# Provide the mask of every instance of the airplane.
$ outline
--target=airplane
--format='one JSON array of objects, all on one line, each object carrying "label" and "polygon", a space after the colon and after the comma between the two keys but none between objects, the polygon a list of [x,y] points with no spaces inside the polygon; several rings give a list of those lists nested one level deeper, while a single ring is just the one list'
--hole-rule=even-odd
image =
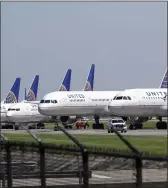
[{"label": "airplane", "polygon": [[[73,118],[74,122],[77,121],[78,118],[82,116],[94,116],[95,122],[94,124],[93,122],[93,129],[104,129],[104,125],[99,123],[99,118],[102,117],[108,116],[113,116],[113,115],[108,109],[109,104],[113,99],[120,91],[86,91],[88,92],[82,91],[73,91],[69,92],[64,92],[60,94],[59,92],[53,92],[49,93],[43,97],[38,106],[38,109],[41,114],[45,115],[50,116],[54,119],[63,123],[65,123],[69,121],[69,120]],[[55,103],[52,102],[54,99]]]},{"label": "airplane", "polygon": [[159,129],[166,129],[167,127],[167,123],[162,121],[162,117],[166,117],[168,116],[167,107],[167,88],[168,84],[167,79],[167,69],[166,71],[163,80],[160,85],[160,88],[153,88],[131,89],[127,89],[119,93],[115,96],[113,100],[110,104],[108,109],[114,114],[121,117],[126,121],[130,118],[132,122],[129,128],[132,129],[142,128],[143,126],[142,122],[146,121],[152,118],[149,117],[157,117],[161,121],[156,123],[156,128]]},{"label": "airplane", "polygon": [[[9,112],[8,111],[7,116],[10,121],[25,122],[39,122],[39,123],[51,121],[51,117],[50,116],[46,116],[39,113],[37,104],[39,103],[33,104],[35,105],[28,103],[30,104],[15,105],[15,108],[19,108],[20,110],[20,112],[16,111]],[[96,65],[92,64],[90,69],[89,74],[86,81],[85,86],[83,89],[83,92],[90,91],[88,90],[93,91],[94,79],[94,72],[95,66]],[[62,91],[61,94],[64,93],[64,92],[67,87],[67,92],[70,92],[70,84],[71,76],[70,71],[72,70],[69,70],[69,71],[65,77],[65,78],[63,81],[63,83],[60,88],[59,91]],[[71,119],[69,119],[68,123],[72,123],[74,119],[72,116]],[[28,112],[27,110],[27,115],[30,114],[28,115],[30,116],[26,116],[25,108],[27,105]],[[56,100],[51,101],[54,103]],[[67,76],[68,75],[70,76]]]},{"label": "airplane", "polygon": [[[59,116],[60,121],[64,123],[68,121],[71,116],[75,119],[79,116],[83,116],[83,115],[87,116],[91,115],[100,116],[110,115],[108,110],[108,106],[110,102],[120,91],[86,91],[88,92],[82,91],[72,91],[68,92],[64,92],[60,94],[59,92],[53,92],[49,93],[43,97],[38,106],[38,109],[41,114],[45,115],[50,116],[54,119],[55,119]],[[54,103],[51,101],[55,101]]]},{"label": "airplane", "polygon": [[6,116],[6,112],[9,107],[15,103],[17,103],[19,98],[19,94],[20,86],[21,78],[17,77],[15,80],[15,81],[11,88],[6,97],[1,103],[1,108],[0,106],[1,114],[1,123],[4,122],[8,121],[7,120]]},{"label": "airplane", "polygon": [[[18,90],[18,86],[16,87],[17,89],[15,89],[17,93],[17,103],[15,99],[15,103],[5,104],[2,106],[1,104],[1,108],[5,109],[1,112],[1,123],[5,123],[6,127],[10,128],[12,126],[16,124],[12,123],[11,123],[7,117],[7,111],[11,111],[14,110],[13,107],[15,104],[19,104],[18,101],[19,94],[20,84],[20,79],[18,84],[17,82],[17,85],[19,84],[19,88]],[[28,92],[26,96],[25,95],[25,99],[21,102],[19,103],[25,103],[23,102],[29,101],[36,100],[37,96],[38,85],[39,79],[39,75],[36,75]],[[17,110],[19,109],[14,109]]]},{"label": "airplane", "polygon": [[[12,106],[12,108],[8,110],[6,115],[8,120],[11,122],[20,123],[20,124],[31,123],[38,123],[37,126],[39,126],[43,127],[44,125],[45,124],[41,122],[49,122],[51,118],[52,117],[45,116],[39,113],[38,110],[38,103],[41,101],[25,101],[21,103],[17,103],[16,105]],[[70,69],[68,69],[64,78],[59,88],[59,92],[69,91],[70,90],[71,74],[72,70]]]},{"label": "airplane", "polygon": [[[58,119],[63,123],[74,122],[78,120],[76,119],[83,117],[83,115],[88,116],[94,116],[95,122],[93,125],[94,128],[98,128],[104,125],[99,123],[100,115],[106,116],[105,114],[109,115],[106,110],[110,100],[112,100],[115,95],[121,91],[105,91],[107,92],[101,91],[93,91],[94,81],[94,77],[95,65],[93,64],[92,63],[89,74],[84,87],[83,91],[76,91],[76,93],[82,96],[82,95],[86,97],[83,103],[79,103],[80,100],[76,98],[77,99],[71,100],[66,96],[66,92],[64,92],[64,95],[60,96],[57,91],[53,94],[59,95],[58,98],[60,98],[61,106],[62,109],[64,105],[69,105],[67,108],[69,108],[69,111],[73,110],[69,107],[72,105],[74,105],[74,109],[76,104],[77,110],[80,104],[83,105],[84,111],[84,113],[79,113],[75,114],[75,111],[72,116],[71,113],[66,114],[66,110],[64,116],[64,110],[60,112],[62,113],[60,114],[56,114],[51,118],[57,118],[55,117],[60,115],[60,117]],[[86,109],[87,104],[86,104],[85,100],[87,101],[88,105],[92,105],[89,107],[94,108],[95,108],[96,112],[92,113],[94,111],[89,112],[89,110],[87,110],[91,108]],[[99,105],[103,105],[103,107],[101,106],[100,113],[97,107]],[[38,108],[40,113],[44,115],[48,115],[47,114],[43,114],[43,112],[41,112],[40,108]],[[50,102],[47,99],[47,101],[43,100],[46,102]],[[39,102],[41,103],[44,101],[42,100]],[[87,91],[87,94],[84,92]],[[61,97],[64,96],[65,94],[65,97]],[[88,103],[92,102],[91,103],[91,104]],[[56,104],[57,106],[59,105],[57,104]],[[104,110],[105,107],[105,112]]]}]

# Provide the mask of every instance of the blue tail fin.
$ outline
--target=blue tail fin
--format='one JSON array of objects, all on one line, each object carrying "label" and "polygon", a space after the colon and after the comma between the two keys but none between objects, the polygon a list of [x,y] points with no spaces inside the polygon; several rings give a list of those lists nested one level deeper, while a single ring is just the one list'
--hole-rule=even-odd
[{"label": "blue tail fin", "polygon": [[160,88],[167,88],[168,84],[168,79],[167,75],[168,77],[167,73],[167,69],[166,71],[163,78],[161,83]]},{"label": "blue tail fin", "polygon": [[70,69],[68,69],[62,83],[58,91],[70,91],[71,75],[72,70]]},{"label": "blue tail fin", "polygon": [[19,98],[20,83],[21,79],[21,78],[18,77],[18,79],[17,77],[13,85],[6,98],[4,101],[4,103],[17,103]]},{"label": "blue tail fin", "polygon": [[83,90],[86,91],[93,91],[94,85],[94,78],[95,66],[96,65],[92,64],[90,70],[87,80],[85,84],[85,86]]},{"label": "blue tail fin", "polygon": [[36,75],[30,88],[27,93],[26,100],[29,101],[36,101],[37,99],[37,95],[39,80],[39,75]]}]

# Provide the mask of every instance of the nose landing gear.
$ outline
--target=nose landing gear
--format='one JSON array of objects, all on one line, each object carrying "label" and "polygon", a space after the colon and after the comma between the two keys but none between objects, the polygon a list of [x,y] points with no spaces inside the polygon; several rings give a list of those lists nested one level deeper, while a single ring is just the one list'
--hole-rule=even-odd
[{"label": "nose landing gear", "polygon": [[99,122],[100,117],[98,116],[94,116],[95,122],[96,123],[93,123],[92,127],[93,125],[93,129],[104,129],[104,124]]}]

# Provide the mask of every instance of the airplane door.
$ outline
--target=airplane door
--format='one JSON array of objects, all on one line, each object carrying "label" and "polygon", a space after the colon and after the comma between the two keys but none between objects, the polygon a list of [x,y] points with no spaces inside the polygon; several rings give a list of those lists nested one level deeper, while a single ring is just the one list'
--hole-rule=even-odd
[{"label": "airplane door", "polygon": [[62,98],[60,102],[63,104],[68,103],[65,105],[68,105],[69,104],[67,98],[63,98],[63,100]]},{"label": "airplane door", "polygon": [[28,106],[26,106],[25,109],[25,115],[29,115],[31,112],[31,110],[30,112]]}]

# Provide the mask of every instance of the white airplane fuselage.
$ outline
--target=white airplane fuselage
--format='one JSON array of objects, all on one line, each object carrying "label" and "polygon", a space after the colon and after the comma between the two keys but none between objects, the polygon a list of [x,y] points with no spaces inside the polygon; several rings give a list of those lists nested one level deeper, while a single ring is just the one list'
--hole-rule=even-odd
[{"label": "white airplane fuselage", "polygon": [[[120,91],[86,91],[88,92],[82,91],[70,91],[68,92],[53,92],[46,95],[43,98],[39,104],[38,107],[40,113],[45,115],[52,116],[64,116],[93,115],[102,115],[109,114],[108,110],[108,106],[109,104],[113,99]],[[52,102],[55,101],[57,102]]]},{"label": "white airplane fuselage", "polygon": [[[155,88],[157,89],[151,88],[153,89],[128,89],[124,91],[119,93],[115,99],[111,102],[109,106],[109,110],[115,115],[119,116],[128,117],[134,116],[141,117],[147,117],[154,116],[167,117],[167,98],[165,97],[167,94],[167,89],[163,89],[161,88],[159,89]],[[131,100],[125,98],[129,96]]]},{"label": "white airplane fuselage", "polygon": [[21,123],[36,122],[45,122],[50,120],[51,118],[51,117],[40,114],[38,110],[38,103],[32,102],[27,102],[25,103],[17,103],[16,105],[12,106],[12,110],[8,111],[7,114],[7,119],[11,122]]},{"label": "white airplane fuselage", "polygon": [[17,103],[1,103],[1,109],[0,114],[1,112],[1,116],[0,120],[1,118],[1,123],[9,122],[8,121],[7,116],[6,116],[8,109],[12,106],[16,104]]}]

